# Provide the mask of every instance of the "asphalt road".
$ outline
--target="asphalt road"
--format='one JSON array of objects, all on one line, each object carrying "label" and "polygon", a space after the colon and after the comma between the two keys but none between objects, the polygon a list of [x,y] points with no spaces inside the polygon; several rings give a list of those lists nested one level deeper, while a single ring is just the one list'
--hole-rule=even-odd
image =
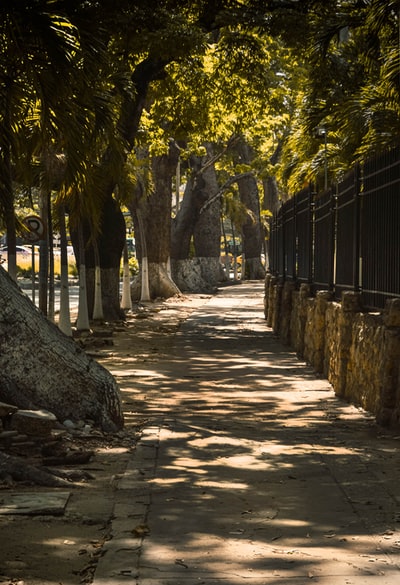
[{"label": "asphalt road", "polygon": [[[74,284],[70,285],[69,289],[70,309],[75,309],[78,307],[79,295],[79,286]],[[26,295],[32,300],[34,295],[36,307],[38,304],[39,297],[38,296],[37,283],[35,293],[33,293],[32,288],[32,284],[27,281],[22,281],[24,282],[19,282],[19,284]],[[54,290],[55,294],[55,312],[59,312],[60,302],[60,287],[56,285]]]}]

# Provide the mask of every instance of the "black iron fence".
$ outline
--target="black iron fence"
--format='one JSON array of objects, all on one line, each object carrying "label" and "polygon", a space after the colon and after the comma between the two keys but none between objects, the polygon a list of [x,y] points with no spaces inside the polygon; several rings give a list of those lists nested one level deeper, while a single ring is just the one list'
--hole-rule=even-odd
[{"label": "black iron fence", "polygon": [[347,290],[360,291],[364,307],[371,310],[382,309],[389,298],[400,298],[400,146],[356,166],[334,187],[322,193],[315,193],[311,186],[301,191],[283,205],[272,221],[270,237],[270,272],[281,279],[310,284],[314,290],[331,290],[335,299],[340,300],[342,292]]}]

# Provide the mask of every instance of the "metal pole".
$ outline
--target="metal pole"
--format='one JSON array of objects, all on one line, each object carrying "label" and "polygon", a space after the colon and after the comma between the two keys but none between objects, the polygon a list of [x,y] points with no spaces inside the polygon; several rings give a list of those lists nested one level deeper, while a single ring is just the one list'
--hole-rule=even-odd
[{"label": "metal pole", "polygon": [[324,190],[327,191],[328,187],[328,174],[327,155],[327,132],[325,128],[324,133],[324,141],[325,161],[325,169],[324,167],[325,175],[324,186]]},{"label": "metal pole", "polygon": [[31,246],[31,260],[32,274],[31,278],[32,288],[32,301],[35,305],[35,289],[36,291],[35,282],[35,273],[36,269],[35,264],[35,246],[33,243]]}]

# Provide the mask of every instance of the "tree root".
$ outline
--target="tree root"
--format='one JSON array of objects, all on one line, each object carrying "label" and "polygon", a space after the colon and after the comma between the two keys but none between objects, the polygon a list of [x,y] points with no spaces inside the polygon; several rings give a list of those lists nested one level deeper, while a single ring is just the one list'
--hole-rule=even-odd
[{"label": "tree root", "polygon": [[6,479],[11,477],[15,481],[28,482],[37,485],[49,487],[72,487],[71,482],[56,476],[53,472],[48,469],[43,469],[27,463],[21,458],[0,452],[0,479]]}]

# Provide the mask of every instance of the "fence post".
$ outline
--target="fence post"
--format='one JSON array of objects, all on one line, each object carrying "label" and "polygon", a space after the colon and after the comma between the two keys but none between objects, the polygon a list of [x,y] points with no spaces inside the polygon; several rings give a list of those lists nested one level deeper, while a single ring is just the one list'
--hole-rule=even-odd
[{"label": "fence post", "polygon": [[314,200],[315,192],[313,188],[313,184],[310,182],[309,193],[309,250],[308,283],[311,284],[313,283],[313,277],[314,255],[314,206],[315,208]]},{"label": "fence post", "polygon": [[361,220],[361,177],[360,166],[357,162],[354,168],[354,214],[353,245],[354,264],[353,265],[353,290],[358,293],[361,289],[360,276],[360,264],[361,260],[360,255]]},{"label": "fence post", "polygon": [[285,256],[285,245],[284,228],[284,224],[282,216],[283,216],[283,207],[282,205],[279,211],[277,227],[279,235],[279,243],[280,249],[278,252],[278,271],[277,273],[280,278],[282,277],[284,272]]},{"label": "fence post", "polygon": [[294,197],[293,206],[293,212],[294,216],[293,221],[293,264],[294,262],[293,271],[293,282],[296,283],[298,278],[299,269],[298,262],[298,239],[297,235],[298,223],[298,211],[297,206],[298,198],[297,193]]},{"label": "fence post", "polygon": [[335,189],[331,186],[331,230],[330,251],[329,284],[328,282],[329,290],[331,293],[334,289],[336,277],[335,272],[336,242],[336,237],[337,215],[337,182]]}]

